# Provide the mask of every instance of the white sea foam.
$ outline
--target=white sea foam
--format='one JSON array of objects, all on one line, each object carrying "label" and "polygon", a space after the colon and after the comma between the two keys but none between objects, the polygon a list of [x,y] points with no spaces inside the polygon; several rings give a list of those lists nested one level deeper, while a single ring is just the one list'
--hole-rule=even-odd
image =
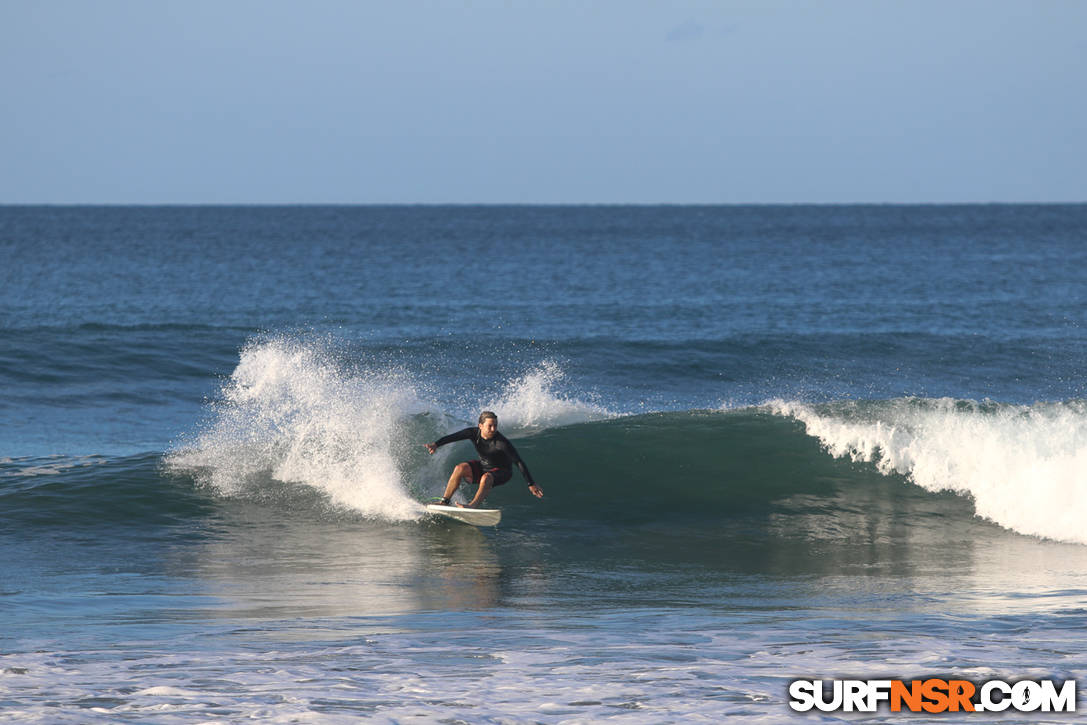
[{"label": "white sea foam", "polygon": [[[933,627],[933,620],[912,610],[872,617],[869,609],[839,609],[819,599],[812,586],[797,582],[790,600],[769,599],[761,589],[753,601],[786,605],[811,598],[824,605],[800,609],[797,617],[772,616],[761,608],[738,606],[727,617],[700,608],[592,607],[575,619],[540,614],[539,609],[487,610],[486,616],[443,611],[440,619],[353,617],[333,620],[304,618],[250,620],[245,627],[210,628],[218,645],[202,647],[200,638],[179,635],[161,642],[54,650],[56,641],[34,642],[35,650],[0,653],[0,672],[13,668],[22,673],[0,676],[0,693],[6,705],[0,720],[85,724],[90,702],[107,721],[153,723],[226,722],[340,723],[377,722],[623,722],[788,722],[793,714],[787,703],[788,682],[802,673],[867,673],[873,677],[895,677],[913,672],[950,671],[973,680],[1056,677],[1081,680],[1086,669],[1077,634],[1063,622],[1039,618],[1030,632],[1008,631],[997,637],[979,620],[980,632],[968,626]],[[1023,645],[1030,651],[1067,652],[1061,659],[1024,664]],[[1031,722],[1070,723],[1066,715],[1038,712]],[[447,582],[479,575],[448,567],[443,573]],[[910,720],[933,724],[971,720],[921,717]],[[909,600],[922,609],[941,605]],[[471,621],[471,629],[457,631],[462,621]],[[942,611],[930,614],[939,623]]]},{"label": "white sea foam", "polygon": [[1087,405],[1082,401],[1045,403],[1023,406],[953,400],[908,398],[880,402],[816,405],[777,401],[766,404],[772,413],[797,419],[833,456],[874,463],[883,474],[901,473],[929,491],[952,491],[972,497],[977,515],[1014,531],[1061,541],[1087,544]]},{"label": "white sea foam", "polygon": [[484,406],[496,412],[504,429],[509,430],[531,431],[614,417],[613,413],[602,406],[563,394],[556,389],[565,377],[565,373],[556,362],[547,360],[523,375],[508,382],[499,399]]},{"label": "white sea foam", "polygon": [[193,439],[167,457],[169,467],[194,473],[200,481],[227,495],[242,495],[251,487],[270,480],[306,484],[326,494],[332,502],[372,516],[401,521],[418,517],[420,508],[410,495],[404,469],[405,451],[401,430],[410,417],[425,410],[406,374],[393,370],[353,370],[336,361],[330,344],[284,338],[252,342],[241,351],[240,363],[223,387],[210,424]]},{"label": "white sea foam", "polygon": [[[386,520],[418,519],[421,508],[416,499],[420,492],[436,493],[432,486],[448,477],[445,457],[427,458],[421,443],[435,438],[450,427],[434,404],[423,402],[410,375],[401,370],[375,366],[348,365],[338,359],[334,343],[286,336],[254,341],[243,348],[238,365],[221,389],[220,400],[211,406],[209,424],[166,456],[169,469],[186,473],[223,495],[267,497],[276,483],[303,484],[323,493],[333,504]],[[498,412],[503,430],[516,434],[612,416],[605,408],[560,393],[556,388],[565,375],[556,363],[546,362],[507,383],[499,399],[485,406]]]}]

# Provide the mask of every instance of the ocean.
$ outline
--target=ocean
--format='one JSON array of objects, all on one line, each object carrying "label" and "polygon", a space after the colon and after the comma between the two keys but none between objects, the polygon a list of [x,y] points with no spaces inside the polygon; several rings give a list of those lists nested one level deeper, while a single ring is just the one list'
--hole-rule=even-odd
[{"label": "ocean", "polygon": [[[708,722],[1071,722],[1071,713],[794,712],[789,687],[797,679],[1075,680],[1087,687],[1087,205],[877,206],[532,206],[0,207],[0,622],[0,721],[186,723],[278,722],[623,723]],[[474,455],[466,442],[427,455],[423,444],[474,422],[482,409],[493,409],[546,495],[535,500],[518,473],[487,500],[504,511],[501,526],[484,530],[424,516],[420,502],[439,495],[453,465]]]}]

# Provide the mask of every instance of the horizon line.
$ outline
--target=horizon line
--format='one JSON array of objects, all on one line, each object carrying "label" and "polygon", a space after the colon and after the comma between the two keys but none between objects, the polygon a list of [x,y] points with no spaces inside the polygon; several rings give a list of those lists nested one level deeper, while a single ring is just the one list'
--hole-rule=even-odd
[{"label": "horizon line", "polygon": [[892,207],[933,206],[1071,206],[1087,204],[1086,199],[1078,201],[874,201],[813,202],[809,201],[787,202],[428,202],[218,202],[214,201],[198,202],[0,202],[0,207],[232,207],[589,207],[805,207],[883,206]]}]

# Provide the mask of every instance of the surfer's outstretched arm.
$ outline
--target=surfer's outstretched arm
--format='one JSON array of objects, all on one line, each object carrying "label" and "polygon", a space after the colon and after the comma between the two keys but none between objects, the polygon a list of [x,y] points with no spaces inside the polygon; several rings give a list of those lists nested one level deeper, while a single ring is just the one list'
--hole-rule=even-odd
[{"label": "surfer's outstretched arm", "polygon": [[438,439],[436,442],[423,444],[429,454],[434,454],[438,448],[452,442],[463,440],[471,440],[475,435],[477,429],[469,427]]}]

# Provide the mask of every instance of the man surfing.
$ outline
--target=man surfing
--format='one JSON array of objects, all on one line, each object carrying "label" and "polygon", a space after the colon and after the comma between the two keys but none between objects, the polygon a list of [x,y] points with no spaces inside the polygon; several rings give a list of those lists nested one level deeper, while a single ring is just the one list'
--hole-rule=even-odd
[{"label": "man surfing", "polygon": [[543,492],[535,482],[513,445],[505,436],[498,432],[496,414],[490,411],[483,411],[479,418],[478,427],[469,427],[441,438],[435,442],[424,444],[431,455],[440,447],[448,443],[465,440],[472,441],[479,456],[478,460],[462,462],[455,467],[445,489],[441,503],[447,507],[462,481],[477,483],[478,488],[472,501],[466,505],[456,504],[463,508],[477,508],[484,500],[492,488],[508,482],[512,476],[512,465],[516,464],[529,486],[529,491],[538,498],[543,498]]}]

